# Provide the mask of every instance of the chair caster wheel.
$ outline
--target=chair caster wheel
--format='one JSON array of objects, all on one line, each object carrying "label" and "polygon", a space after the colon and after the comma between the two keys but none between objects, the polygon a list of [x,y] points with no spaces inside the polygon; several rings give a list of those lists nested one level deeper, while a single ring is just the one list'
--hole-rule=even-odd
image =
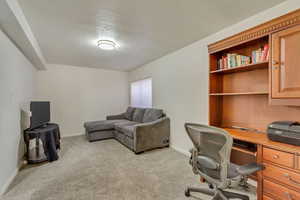
[{"label": "chair caster wheel", "polygon": [[190,193],[189,189],[186,189],[185,191],[185,195],[186,197],[190,197]]}]

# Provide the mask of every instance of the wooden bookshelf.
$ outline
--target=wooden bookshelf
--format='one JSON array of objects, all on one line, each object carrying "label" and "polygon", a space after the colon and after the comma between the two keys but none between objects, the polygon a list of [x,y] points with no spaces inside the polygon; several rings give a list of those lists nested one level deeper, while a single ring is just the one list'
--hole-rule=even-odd
[{"label": "wooden bookshelf", "polygon": [[251,56],[251,52],[256,49],[268,44],[270,45],[271,36],[267,35],[244,43],[240,43],[235,46],[231,46],[228,48],[223,48],[219,51],[215,51],[209,54],[209,119],[210,125],[221,127],[242,126],[240,127],[253,128],[265,132],[268,124],[274,121],[286,120],[299,121],[300,111],[300,107],[295,107],[280,105],[270,105],[270,99],[272,88],[272,83],[270,77],[272,68],[268,67],[272,65],[270,62],[264,62],[227,69],[217,70],[217,62],[222,56],[234,53],[247,56]]},{"label": "wooden bookshelf", "polygon": [[249,70],[261,69],[268,68],[268,66],[269,62],[267,61],[263,62],[259,62],[259,63],[245,65],[231,68],[227,69],[223,69],[212,71],[209,73],[213,74],[217,73],[218,74],[233,73],[238,72],[251,71]]},{"label": "wooden bookshelf", "polygon": [[[265,196],[273,200],[278,198],[269,192],[271,187],[264,185],[265,178],[278,188],[277,194],[282,194],[286,191],[294,190],[298,193],[290,198],[296,199],[300,199],[299,184],[295,190],[293,183],[287,182],[283,184],[266,174],[278,174],[283,170],[288,170],[295,173],[300,177],[300,147],[271,141],[265,133],[269,124],[275,121],[300,121],[300,71],[298,67],[300,63],[300,57],[298,56],[300,49],[300,9],[295,11],[227,38],[209,45],[208,47],[209,57],[209,124],[217,127],[224,128],[236,140],[251,143],[256,145],[256,149],[252,150],[250,145],[236,145],[232,147],[231,162],[241,165],[253,162],[257,162],[261,164],[267,163],[275,169],[272,173],[266,169],[266,173],[258,172],[256,177],[258,182],[257,191],[257,200],[263,200]],[[260,48],[269,46],[269,61],[228,68],[228,66],[234,66],[243,63],[250,63],[254,60],[265,60],[265,55],[257,59],[252,52],[261,52]],[[266,157],[277,154],[288,156],[292,164],[288,166],[282,162],[269,162]],[[254,129],[264,133],[245,131],[225,127],[234,127],[232,126]],[[250,61],[243,59],[242,63],[240,57],[244,58],[253,57]]]}]

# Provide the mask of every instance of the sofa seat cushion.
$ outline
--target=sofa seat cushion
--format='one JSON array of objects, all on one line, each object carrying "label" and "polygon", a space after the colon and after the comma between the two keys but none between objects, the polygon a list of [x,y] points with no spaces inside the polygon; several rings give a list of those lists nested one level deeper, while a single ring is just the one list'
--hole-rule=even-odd
[{"label": "sofa seat cushion", "polygon": [[132,121],[132,119],[135,109],[134,107],[128,107],[127,110],[124,115],[126,119]]},{"label": "sofa seat cushion", "polygon": [[159,109],[149,108],[150,109],[146,109],[143,117],[143,121],[141,122],[145,123],[150,122],[157,120],[163,116],[163,110]]},{"label": "sofa seat cushion", "polygon": [[132,121],[138,122],[142,123],[143,121],[143,120],[145,109],[141,108],[135,108],[132,119]]},{"label": "sofa seat cushion", "polygon": [[133,126],[140,123],[136,122],[130,121],[132,122],[124,122],[116,123],[115,126],[115,130],[117,130],[117,131],[122,133],[131,138],[135,137],[134,136],[135,126]]},{"label": "sofa seat cushion", "polygon": [[115,131],[115,139],[121,143],[122,144],[129,148],[129,149],[134,150],[134,139],[130,137],[129,137],[122,133],[118,131]]},{"label": "sofa seat cushion", "polygon": [[130,122],[127,120],[104,120],[100,121],[93,121],[84,123],[84,126],[87,132],[93,132],[98,131],[109,130],[114,129],[114,125],[117,123],[126,122]]}]

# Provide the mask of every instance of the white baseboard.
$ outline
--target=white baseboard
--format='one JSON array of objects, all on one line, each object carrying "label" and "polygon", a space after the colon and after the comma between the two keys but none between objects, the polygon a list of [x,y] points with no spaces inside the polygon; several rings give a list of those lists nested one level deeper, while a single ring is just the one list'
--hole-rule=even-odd
[{"label": "white baseboard", "polygon": [[248,184],[253,185],[251,186],[257,187],[257,181],[250,178],[248,180]]},{"label": "white baseboard", "polygon": [[67,136],[62,136],[62,138],[64,138],[76,136],[82,136],[85,134],[81,133],[72,133],[74,134],[65,135]]},{"label": "white baseboard", "polygon": [[172,145],[170,145],[170,147],[179,152],[189,157],[190,155],[189,151],[184,150],[180,148],[176,147]]},{"label": "white baseboard", "polygon": [[15,170],[6,182],[2,187],[0,190],[0,196],[4,195],[7,190],[12,182],[13,182],[14,179],[17,175],[19,171],[19,168],[16,168]]}]

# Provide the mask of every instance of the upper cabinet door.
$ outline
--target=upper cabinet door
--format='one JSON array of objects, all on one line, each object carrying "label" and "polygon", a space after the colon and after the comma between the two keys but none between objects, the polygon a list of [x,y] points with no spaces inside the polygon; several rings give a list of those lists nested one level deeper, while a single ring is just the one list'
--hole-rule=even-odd
[{"label": "upper cabinet door", "polygon": [[272,35],[272,74],[271,72],[272,80],[272,98],[300,98],[300,26],[296,26],[291,28],[278,32]]}]

